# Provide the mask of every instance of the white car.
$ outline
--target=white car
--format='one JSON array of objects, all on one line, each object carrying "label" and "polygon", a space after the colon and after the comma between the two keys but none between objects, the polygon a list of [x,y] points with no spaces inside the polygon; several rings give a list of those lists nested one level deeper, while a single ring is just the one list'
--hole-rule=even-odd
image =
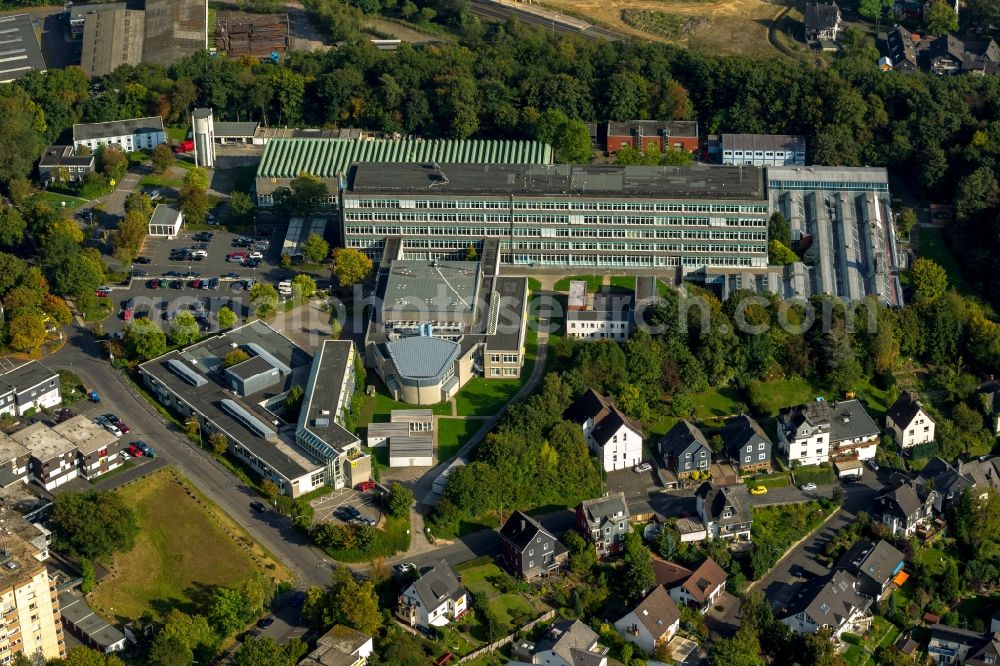
[{"label": "white car", "polygon": [[259,251],[251,251],[248,256],[249,259],[263,259],[263,254]]},{"label": "white car", "polygon": [[193,256],[199,256],[207,259],[208,253],[206,250],[195,250],[190,253],[192,257]]},{"label": "white car", "polygon": [[807,492],[816,491],[817,487],[815,483],[805,483],[800,486],[800,490]]},{"label": "white car", "polygon": [[634,472],[639,473],[644,473],[652,470],[652,465],[648,463],[642,463],[635,467],[634,468]]},{"label": "white car", "polygon": [[95,423],[103,427],[115,436],[120,438],[123,434],[122,431],[113,423],[105,417],[101,416],[94,419]]}]

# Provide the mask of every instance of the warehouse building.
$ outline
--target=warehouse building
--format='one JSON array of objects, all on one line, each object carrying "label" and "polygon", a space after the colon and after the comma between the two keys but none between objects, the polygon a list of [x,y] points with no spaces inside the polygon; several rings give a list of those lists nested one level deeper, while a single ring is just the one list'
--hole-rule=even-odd
[{"label": "warehouse building", "polygon": [[33,18],[28,14],[18,14],[16,15],[0,16],[0,83],[7,83],[18,79],[32,71],[46,72],[46,65],[36,33]]},{"label": "warehouse building", "polygon": [[145,12],[141,10],[129,10],[123,5],[86,13],[83,25],[83,42],[81,56],[81,65],[88,77],[105,76],[124,64],[136,66],[142,62],[142,56],[145,30],[144,26]]},{"label": "warehouse building", "polygon": [[[252,142],[266,144],[256,177],[256,189],[258,204],[262,206],[274,205],[274,191],[289,186],[292,180],[304,172],[319,177],[327,186],[330,196],[319,204],[332,205],[337,204],[337,194],[351,164],[365,162],[382,164],[397,163],[446,163],[467,162],[485,164],[551,164],[553,151],[549,145],[533,141],[471,140],[427,140],[416,138],[393,139],[335,138],[282,138],[269,136],[270,131],[257,131]],[[296,137],[308,136],[307,130],[294,130]],[[337,129],[326,132],[337,136]]]},{"label": "warehouse building", "polygon": [[141,61],[168,66],[181,58],[207,48],[208,0],[145,0],[144,35]]},{"label": "warehouse building", "polygon": [[738,134],[722,134],[721,138],[722,164],[729,165],[778,166],[804,166],[806,162],[806,146],[805,137],[800,135]]},{"label": "warehouse building", "polygon": [[[344,412],[355,390],[354,350],[350,341],[327,341],[314,357],[263,322],[253,322],[151,360],[138,367],[145,384],[163,405],[186,417],[192,415],[198,419],[202,440],[214,433],[226,434],[231,452],[262,476],[274,482],[283,494],[296,497],[328,484],[340,489],[370,478],[370,458],[361,453],[360,441],[343,426]],[[305,386],[302,405],[294,421],[286,413],[284,400],[293,386]],[[227,365],[227,354],[240,349],[250,358]]]},{"label": "warehouse building", "polygon": [[345,246],[361,250],[378,262],[387,237],[402,236],[401,258],[428,260],[464,255],[469,247],[483,248],[484,238],[499,241],[500,263],[525,267],[576,267],[655,268],[675,279],[714,268],[730,272],[766,268],[768,207],[762,170],[752,167],[647,167],[643,166],[361,163],[350,168],[342,203]]}]

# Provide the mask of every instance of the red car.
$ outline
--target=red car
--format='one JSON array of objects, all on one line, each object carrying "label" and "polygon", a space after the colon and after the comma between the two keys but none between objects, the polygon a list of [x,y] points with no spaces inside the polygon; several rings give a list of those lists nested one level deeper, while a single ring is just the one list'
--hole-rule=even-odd
[{"label": "red car", "polygon": [[103,287],[98,287],[95,291],[97,297],[109,297],[111,293],[111,288],[106,286],[101,286]]},{"label": "red car", "polygon": [[375,489],[377,484],[371,480],[367,480],[356,485],[356,488],[358,491],[365,492]]},{"label": "red car", "polygon": [[127,452],[134,457],[143,457],[143,452],[139,447],[134,444],[130,444],[127,448]]}]

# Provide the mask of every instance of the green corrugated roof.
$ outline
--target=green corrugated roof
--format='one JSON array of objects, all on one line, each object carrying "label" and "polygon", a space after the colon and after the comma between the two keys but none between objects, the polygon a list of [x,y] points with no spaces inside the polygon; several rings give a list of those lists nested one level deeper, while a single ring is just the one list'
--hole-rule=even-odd
[{"label": "green corrugated roof", "polygon": [[258,178],[293,178],[304,172],[323,178],[335,178],[340,173],[345,173],[350,164],[358,162],[422,162],[494,164],[550,164],[552,160],[552,147],[542,142],[525,140],[430,140],[407,138],[399,140],[387,139],[282,138],[270,140],[266,145],[257,173]]}]

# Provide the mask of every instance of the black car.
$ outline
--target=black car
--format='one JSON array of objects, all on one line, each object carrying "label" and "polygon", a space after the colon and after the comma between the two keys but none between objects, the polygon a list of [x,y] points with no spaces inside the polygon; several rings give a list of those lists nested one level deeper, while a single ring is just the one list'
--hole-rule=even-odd
[{"label": "black car", "polygon": [[234,279],[240,279],[240,274],[233,272],[229,272],[220,277],[225,278]]},{"label": "black car", "polygon": [[163,274],[165,277],[179,277],[181,274],[177,271],[172,271],[174,270],[166,272]]},{"label": "black car", "polygon": [[269,627],[274,624],[274,618],[271,616],[267,616],[262,618],[257,622],[257,626],[262,629]]},{"label": "black car", "polygon": [[206,243],[197,243],[192,247],[195,249],[205,250],[209,249],[209,245]]},{"label": "black car", "polygon": [[184,288],[184,284],[183,280],[174,280],[169,286],[173,289],[180,289]]},{"label": "black car", "polygon": [[262,262],[258,259],[250,259],[243,263],[243,267],[252,268],[258,267]]},{"label": "black car", "polygon": [[141,256],[136,258],[135,263],[142,264],[149,264],[153,261],[149,258],[144,256]]},{"label": "black car", "polygon": [[137,269],[133,269],[132,273],[134,277],[140,278],[148,276],[148,271],[144,270]]},{"label": "black car", "polygon": [[253,501],[255,502],[251,502],[250,506],[252,510],[258,513],[263,513],[267,512],[267,507],[263,503],[258,501]]},{"label": "black car", "polygon": [[182,277],[188,278],[190,279],[194,278],[198,278],[201,276],[200,272],[194,271],[189,271],[185,273],[184,273]]},{"label": "black car", "polygon": [[193,236],[193,239],[197,241],[208,242],[214,239],[214,234],[210,232],[199,232]]}]

